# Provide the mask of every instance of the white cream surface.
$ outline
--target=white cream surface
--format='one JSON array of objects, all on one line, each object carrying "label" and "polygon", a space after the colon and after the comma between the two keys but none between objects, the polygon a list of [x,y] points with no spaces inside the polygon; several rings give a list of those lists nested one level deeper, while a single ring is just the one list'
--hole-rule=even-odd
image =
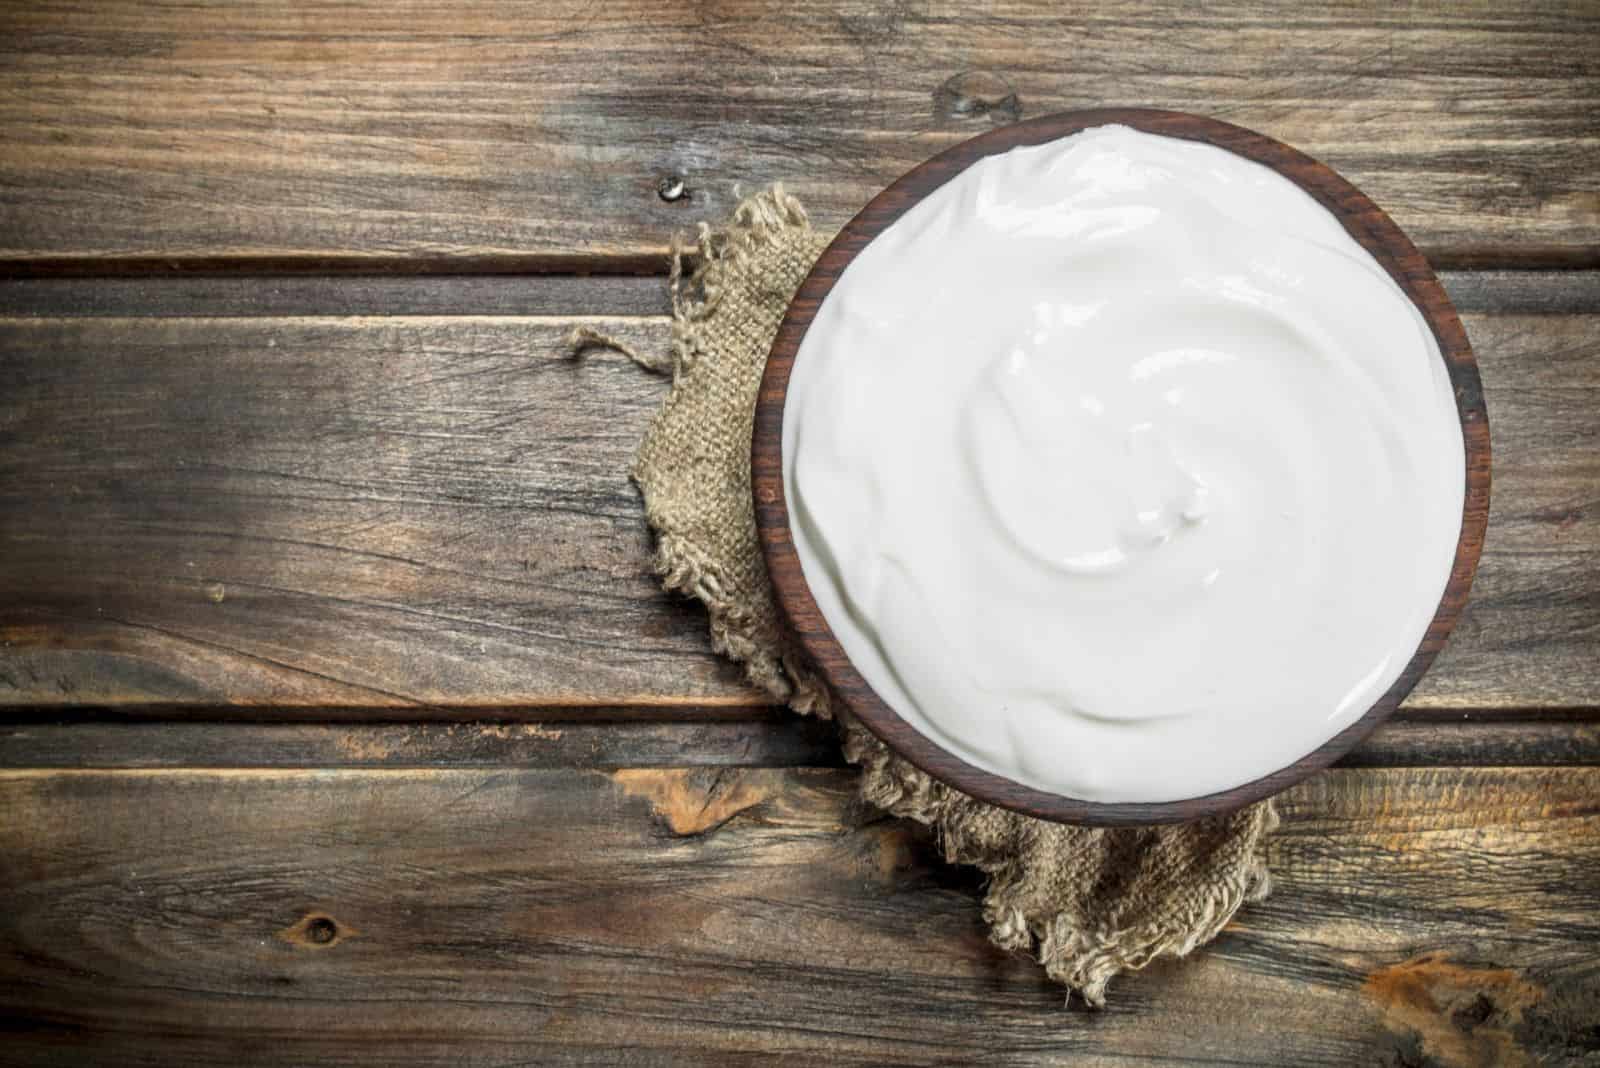
[{"label": "white cream surface", "polygon": [[1167,802],[1236,787],[1292,763],[1357,719],[1395,681],[1423,637],[1448,579],[1462,514],[1465,457],[1452,391],[1435,339],[1415,306],[1327,210],[1276,171],[1211,146],[1108,126],[981,160],[916,205],[855,257],[819,310],[793,365],[782,434],[792,531],[808,585],[855,668],[904,720],[969,763],[1042,790],[1098,802]]}]

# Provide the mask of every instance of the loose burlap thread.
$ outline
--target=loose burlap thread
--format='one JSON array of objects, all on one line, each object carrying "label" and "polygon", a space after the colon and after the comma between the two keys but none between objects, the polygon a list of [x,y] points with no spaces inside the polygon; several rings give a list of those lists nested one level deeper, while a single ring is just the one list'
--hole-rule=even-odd
[{"label": "loose burlap thread", "polygon": [[755,400],[768,352],[789,301],[829,239],[812,229],[800,203],[777,187],[743,199],[724,227],[701,227],[694,273],[682,277],[683,256],[675,249],[672,269],[673,335],[670,359],[646,357],[587,327],[573,331],[574,349],[596,344],[618,349],[652,370],[672,373],[671,391],[644,438],[632,470],[657,539],[657,565],[665,588],[694,596],[708,608],[713,648],[744,665],[751,681],[800,712],[839,719],[846,757],[862,769],[861,794],[871,805],[931,827],[948,862],[975,865],[989,877],[982,910],[993,942],[1004,949],[1032,951],[1049,975],[1092,1006],[1102,1006],[1110,978],[1163,957],[1182,957],[1214,937],[1244,903],[1265,897],[1270,883],[1259,846],[1278,821],[1270,802],[1186,824],[1146,828],[1100,829],[1049,823],[981,803],[931,778],[890,751],[838,707],[782,627],[759,546],[751,500],[750,451]]}]

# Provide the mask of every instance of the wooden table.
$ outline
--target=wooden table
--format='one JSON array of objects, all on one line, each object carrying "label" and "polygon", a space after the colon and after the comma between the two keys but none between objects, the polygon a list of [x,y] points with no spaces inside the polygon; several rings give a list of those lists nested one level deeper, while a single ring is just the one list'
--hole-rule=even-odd
[{"label": "wooden table", "polygon": [[[83,1],[0,10],[0,908],[0,1062],[67,1064],[930,1063],[1487,1065],[1600,1063],[1600,11],[1590,2],[1417,10],[1101,2],[1075,15],[1048,5],[633,3],[238,5]],[[698,607],[659,592],[627,460],[666,385],[616,356],[564,359],[560,337],[590,321],[649,351],[666,346],[665,247],[671,232],[726,213],[737,192],[780,179],[831,229],[912,163],[995,122],[1099,103],[1151,104],[1214,114],[1286,140],[1332,164],[1386,207],[1441,270],[1479,353],[1495,438],[1494,514],[1473,600],[1450,646],[1399,717],[1340,767],[1287,794],[1270,851],[1277,888],[1197,958],[1118,980],[1105,1012],[1067,1011],[1033,964],[987,946],[972,873],[944,868],[915,830],[861,809],[827,731],[777,712],[710,651]]]}]

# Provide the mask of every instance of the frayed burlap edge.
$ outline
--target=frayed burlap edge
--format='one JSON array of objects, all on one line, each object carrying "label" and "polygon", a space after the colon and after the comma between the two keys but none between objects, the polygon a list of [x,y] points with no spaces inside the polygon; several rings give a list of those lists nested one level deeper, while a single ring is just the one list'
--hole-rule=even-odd
[{"label": "frayed burlap edge", "polygon": [[[801,713],[831,717],[829,696],[778,619],[758,542],[750,493],[748,444],[761,368],[790,296],[828,241],[813,231],[799,202],[777,187],[742,200],[724,228],[700,225],[692,273],[684,275],[685,252],[674,244],[670,280],[674,328],[669,359],[647,357],[588,326],[577,328],[568,340],[574,351],[596,344],[621,351],[650,370],[672,373],[673,385],[642,443],[631,472],[644,497],[647,520],[657,536],[655,565],[666,589],[693,596],[707,606],[713,649],[743,665],[752,682]],[[947,861],[975,865],[989,877],[983,913],[996,946],[1033,952],[1049,976],[1094,1006],[1102,1006],[1109,979],[1163,957],[1183,957],[1214,937],[1244,903],[1264,898],[1271,887],[1260,842],[1278,823],[1270,801],[1234,814],[1172,827],[1107,830],[1052,824],[988,806],[947,787],[895,755],[840,710],[845,756],[862,769],[861,796],[873,805],[932,828]]]},{"label": "frayed burlap edge", "polygon": [[[1090,1007],[1104,1007],[1107,983],[1122,971],[1139,970],[1161,957],[1182,958],[1215,937],[1245,903],[1262,900],[1270,893],[1270,876],[1259,843],[1280,821],[1270,799],[1231,815],[1185,825],[1145,829],[1094,829],[1049,823],[985,805],[941,783],[894,754],[869,733],[858,727],[845,732],[844,755],[863,770],[861,797],[888,812],[935,828],[944,859],[977,867],[990,877],[982,909],[992,942],[1003,949],[1031,951],[1050,977],[1081,996]],[[1051,881],[1047,865],[1093,870],[1095,863],[1081,863],[1086,854],[1102,851],[1108,839],[1147,835],[1151,840],[1188,834],[1225,839],[1234,846],[1231,859],[1215,864],[1210,877],[1174,882],[1161,903],[1144,902],[1148,920],[1127,925],[1089,922],[1083,910],[1054,910],[1035,884]]]},{"label": "frayed burlap edge", "polygon": [[[655,566],[665,589],[695,597],[707,607],[713,650],[743,665],[750,681],[800,713],[832,718],[828,694],[819,677],[804,667],[803,655],[781,628],[755,537],[753,506],[750,492],[748,446],[753,422],[754,390],[750,392],[749,410],[734,431],[733,442],[742,442],[743,466],[728,481],[732,516],[718,535],[740,544],[709,551],[676,528],[669,494],[657,489],[673,480],[680,458],[654,446],[665,438],[664,428],[687,388],[693,390],[701,354],[721,355],[707,331],[729,289],[726,277],[781,240],[797,242],[807,269],[827,242],[813,232],[801,203],[777,187],[740,201],[728,223],[717,231],[702,222],[691,250],[673,241],[669,281],[673,318],[670,358],[665,369],[673,375],[672,390],[646,433],[630,473],[644,497],[646,518],[656,535]],[[601,341],[654,370],[658,365],[585,328],[569,341]],[[737,559],[746,566],[728,569],[718,557]],[[728,526],[749,537],[726,538]],[[687,276],[684,266],[691,256],[696,264]],[[763,368],[770,335],[759,357]]]}]

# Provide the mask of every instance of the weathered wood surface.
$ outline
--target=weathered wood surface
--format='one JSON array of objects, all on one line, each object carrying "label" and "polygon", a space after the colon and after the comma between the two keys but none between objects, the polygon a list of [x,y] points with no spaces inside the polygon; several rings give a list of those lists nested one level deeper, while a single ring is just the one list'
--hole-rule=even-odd
[{"label": "weathered wood surface", "polygon": [[[1600,12],[1586,2],[1471,10],[1105,3],[1077,11],[1054,5],[584,3],[256,5],[80,2],[0,7],[0,444],[0,1064],[796,1063],[1375,1064],[1411,1067],[1600,1063],[1600,720],[1600,275],[1502,268],[1600,266]],[[707,651],[699,608],[657,592],[627,460],[666,384],[605,353],[571,364],[557,352],[564,329],[585,316],[647,350],[666,344],[661,279],[667,235],[726,212],[736,190],[782,179],[831,229],[911,165],[999,120],[1109,102],[1186,108],[1260,129],[1324,159],[1375,198],[1447,274],[1482,365],[1495,443],[1495,492],[1484,565],[1457,635],[1406,709],[1338,769],[1293,791],[1270,850],[1278,887],[1199,958],[1120,980],[1105,1014],[1065,1013],[1035,966],[986,945],[973,874],[945,869],[914,830],[858,809],[826,726],[785,718]]]},{"label": "weathered wood surface", "polygon": [[637,768],[606,772],[516,770],[0,772],[0,993],[8,1063],[178,1066],[221,1061],[350,1064],[772,1063],[1005,1064],[1515,1065],[1592,1063],[1600,1052],[1600,769],[1330,771],[1284,797],[1285,826],[1269,842],[1277,889],[1194,960],[1119,980],[1105,1013],[1065,1012],[1031,963],[987,946],[975,902],[977,879],[945,868],[908,824],[872,818],[852,803],[848,772],[814,769]]},{"label": "weathered wood surface", "polygon": [[[657,589],[637,494],[625,475],[632,452],[667,383],[611,353],[568,360],[561,340],[571,321],[554,317],[12,318],[0,329],[0,706],[230,707],[242,715],[323,715],[339,709],[467,718],[522,710],[621,713],[681,706],[682,715],[741,714],[762,699],[707,647],[701,610]],[[1600,379],[1600,314],[1477,314],[1465,318],[1482,367],[1496,450],[1491,531],[1471,603],[1451,642],[1407,708],[1600,708],[1600,421],[1593,416]],[[645,350],[667,345],[663,318],[604,319],[603,326]]]},{"label": "weathered wood surface", "polygon": [[84,259],[122,256],[154,270],[176,261],[316,261],[341,265],[440,262],[558,267],[618,256],[635,267],[660,253],[672,228],[726,213],[736,189],[781,179],[830,227],[842,223],[874,192],[932,153],[998,121],[1086,106],[1125,104],[1179,108],[1233,121],[1291,143],[1339,169],[1391,213],[1437,264],[1595,263],[1600,222],[1600,15],[1592,3],[1404,7],[1359,3],[1330,12],[1263,2],[1204,5],[1107,0],[1088,9],[1047,3],[939,4],[785,4],[556,0],[521,3],[167,4],[105,2],[4,5],[0,18],[0,257],[46,269],[82,268]]}]

